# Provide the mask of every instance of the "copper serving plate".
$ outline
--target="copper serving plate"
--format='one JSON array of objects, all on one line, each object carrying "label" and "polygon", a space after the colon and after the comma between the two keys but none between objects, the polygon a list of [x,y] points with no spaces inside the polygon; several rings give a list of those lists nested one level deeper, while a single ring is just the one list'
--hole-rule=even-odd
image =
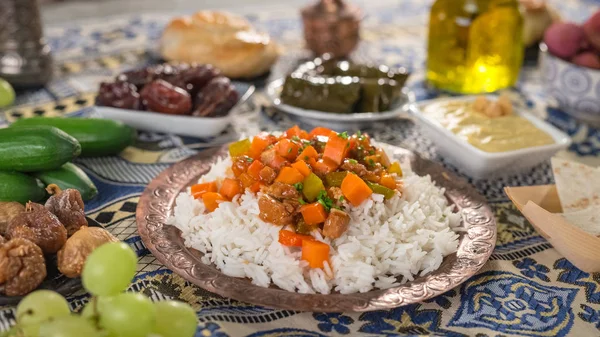
[{"label": "copper serving plate", "polygon": [[159,260],[180,276],[204,289],[233,299],[267,307],[293,310],[326,312],[365,311],[387,309],[423,301],[443,293],[457,286],[475,274],[486,262],[494,249],[496,238],[496,225],[494,215],[482,196],[464,180],[447,171],[440,165],[422,158],[410,151],[396,147],[385,145],[394,159],[410,165],[418,175],[430,175],[435,182],[446,189],[446,196],[462,215],[462,225],[465,231],[461,236],[457,253],[447,256],[438,270],[397,287],[384,290],[374,290],[366,293],[346,294],[333,293],[328,295],[314,294],[302,294],[286,291],[274,286],[267,288],[252,285],[249,279],[226,276],[215,267],[201,262],[202,253],[186,247],[178,229],[165,223],[172,213],[177,195],[196,182],[200,176],[206,173],[218,157],[227,155],[226,147],[206,151],[178,163],[164,171],[149,184],[141,196],[136,213],[138,230],[145,245]]}]

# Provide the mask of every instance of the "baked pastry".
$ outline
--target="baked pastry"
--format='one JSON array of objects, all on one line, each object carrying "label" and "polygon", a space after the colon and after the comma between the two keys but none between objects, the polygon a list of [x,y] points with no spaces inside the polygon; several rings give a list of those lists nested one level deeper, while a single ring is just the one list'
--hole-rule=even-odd
[{"label": "baked pastry", "polygon": [[163,57],[169,61],[204,64],[211,64],[221,70],[222,74],[231,78],[249,78],[258,76],[267,72],[279,56],[280,48],[267,34],[256,31],[243,17],[223,12],[201,11],[189,16],[179,17],[172,20],[164,30],[160,43],[160,50]]},{"label": "baked pastry", "polygon": [[542,39],[545,31],[553,22],[561,20],[558,13],[547,5],[545,0],[519,0],[524,8],[524,25],[523,29],[524,35],[524,45],[528,47],[538,43]]}]

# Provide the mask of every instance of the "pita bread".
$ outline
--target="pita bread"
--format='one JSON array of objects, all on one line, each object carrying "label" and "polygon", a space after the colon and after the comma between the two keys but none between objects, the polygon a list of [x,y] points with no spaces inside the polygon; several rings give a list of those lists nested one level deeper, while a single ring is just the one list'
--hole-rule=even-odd
[{"label": "pita bread", "polygon": [[559,158],[552,158],[551,162],[556,186],[562,209],[564,213],[570,213],[586,209],[591,207],[599,211],[600,207],[600,169],[592,167],[579,163]]},{"label": "pita bread", "polygon": [[591,234],[595,236],[600,236],[600,206],[592,206],[575,212],[565,213],[561,214],[565,220],[570,223]]}]

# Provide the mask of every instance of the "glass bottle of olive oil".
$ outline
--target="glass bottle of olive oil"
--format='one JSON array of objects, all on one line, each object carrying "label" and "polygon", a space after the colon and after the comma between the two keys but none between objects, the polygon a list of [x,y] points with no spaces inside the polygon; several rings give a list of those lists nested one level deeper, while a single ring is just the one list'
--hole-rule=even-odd
[{"label": "glass bottle of olive oil", "polygon": [[430,12],[428,51],[427,80],[436,88],[452,92],[468,94],[491,92],[514,85],[517,80],[523,57],[524,48],[522,40],[523,19],[520,10],[518,0],[436,0]]}]

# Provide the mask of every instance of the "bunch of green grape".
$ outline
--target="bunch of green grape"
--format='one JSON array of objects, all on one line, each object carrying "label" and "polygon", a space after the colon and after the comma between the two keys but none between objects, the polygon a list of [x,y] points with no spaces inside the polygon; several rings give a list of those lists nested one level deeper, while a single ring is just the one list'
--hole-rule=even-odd
[{"label": "bunch of green grape", "polygon": [[104,244],[92,252],[86,261],[82,274],[83,285],[93,296],[90,301],[79,314],[72,313],[65,298],[55,292],[47,290],[39,290],[31,293],[19,303],[16,313],[17,324],[10,330],[2,335],[8,337],[167,337],[193,337],[198,323],[195,312],[188,304],[175,301],[163,301],[154,303],[147,297],[139,293],[125,292],[135,274],[137,261],[136,253],[126,243],[118,242]]}]

